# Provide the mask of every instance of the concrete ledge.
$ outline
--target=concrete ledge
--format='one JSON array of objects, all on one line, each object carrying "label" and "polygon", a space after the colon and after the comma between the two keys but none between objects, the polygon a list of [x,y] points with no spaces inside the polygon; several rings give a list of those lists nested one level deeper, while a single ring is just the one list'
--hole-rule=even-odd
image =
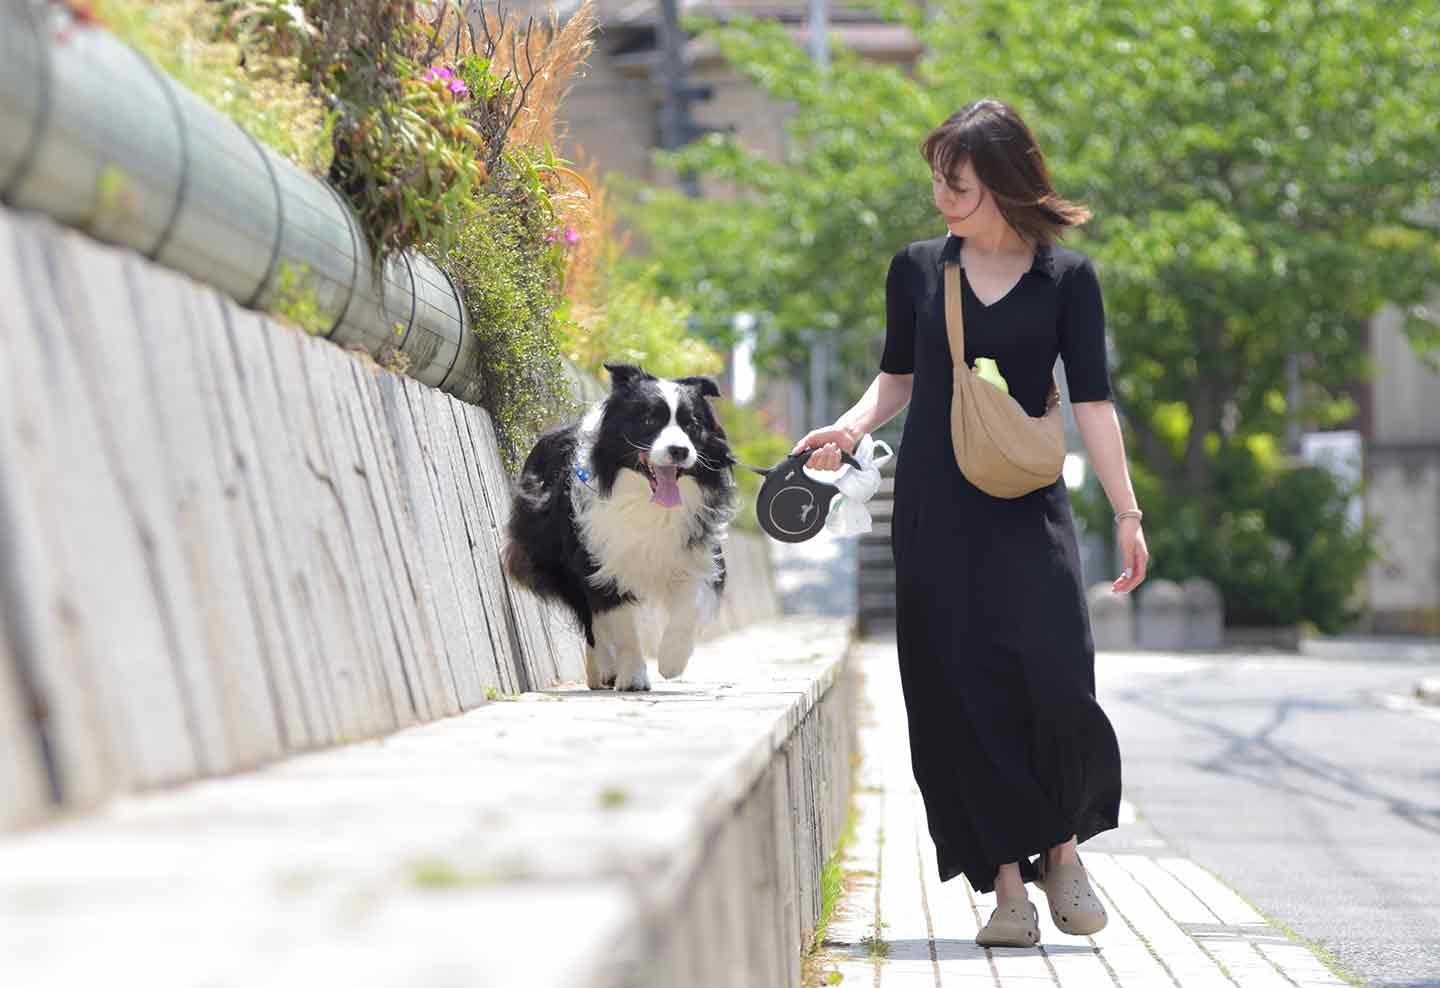
[{"label": "concrete ledge", "polygon": [[251,773],[190,783],[168,792],[118,799],[96,814],[0,840],[0,971],[26,988],[108,982],[166,985],[484,985],[488,987],[798,986],[800,949],[819,912],[821,869],[844,824],[856,727],[845,620],[787,617],[702,643],[684,679],[658,682],[651,694],[596,693],[569,682],[376,740],[299,756]]},{"label": "concrete ledge", "polygon": [[[486,411],[253,312],[187,277],[29,214],[0,211],[0,535],[0,829],[28,824],[61,809],[94,807],[115,796],[253,768],[300,752],[360,740],[483,706],[493,697],[583,677],[583,640],[568,613],[511,584],[498,559],[513,491]],[[711,633],[775,615],[776,603],[764,537],[735,531],[725,549],[734,577]]]}]

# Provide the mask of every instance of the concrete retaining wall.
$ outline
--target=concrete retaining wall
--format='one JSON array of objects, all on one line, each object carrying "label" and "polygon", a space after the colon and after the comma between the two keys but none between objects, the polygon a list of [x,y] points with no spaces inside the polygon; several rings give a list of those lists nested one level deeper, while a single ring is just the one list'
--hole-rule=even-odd
[{"label": "concrete retaining wall", "polygon": [[[0,664],[0,827],[35,820],[53,806],[91,806],[112,795],[245,768],[300,750],[371,737],[476,707],[492,696],[583,678],[581,640],[566,616],[507,584],[498,556],[511,491],[485,411],[269,319],[129,251],[103,246],[36,216],[0,210]],[[740,592],[731,619],[772,614],[773,598]],[[730,553],[740,568],[768,574],[754,548]]]},{"label": "concrete retaining wall", "polygon": [[749,763],[732,777],[747,786],[724,801],[696,848],[701,852],[692,869],[679,859],[667,869],[670,879],[651,891],[655,905],[638,952],[643,961],[633,964],[614,985],[666,988],[677,986],[800,988],[799,959],[819,922],[823,894],[822,871],[844,828],[851,789],[851,762],[856,750],[857,682],[849,660],[829,667],[812,685],[792,713],[785,740],[756,746]]}]

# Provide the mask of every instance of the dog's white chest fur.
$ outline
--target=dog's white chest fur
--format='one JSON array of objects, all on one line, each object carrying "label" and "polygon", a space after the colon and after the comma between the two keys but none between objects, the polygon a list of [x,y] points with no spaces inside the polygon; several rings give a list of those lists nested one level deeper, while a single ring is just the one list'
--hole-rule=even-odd
[{"label": "dog's white chest fur", "polygon": [[685,584],[707,583],[716,573],[709,545],[687,545],[694,530],[694,516],[702,503],[702,494],[694,479],[684,475],[677,479],[682,503],[672,508],[654,504],[648,480],[633,471],[621,469],[608,500],[581,485],[577,485],[576,518],[583,542],[599,568],[590,578],[597,587],[613,579],[621,591],[630,591],[643,598],[664,596]]},{"label": "dog's white chest fur", "polygon": [[[577,479],[572,485],[576,522],[582,540],[599,569],[588,578],[596,587],[614,581],[621,592],[630,591],[642,599],[662,598],[684,587],[708,584],[718,573],[710,544],[689,545],[698,527],[696,517],[704,506],[703,493],[694,478],[684,474],[676,479],[682,504],[670,507],[653,503],[649,480],[633,470],[621,469],[607,499]],[[576,465],[590,470],[590,441],[601,411],[597,403],[582,422]]]}]

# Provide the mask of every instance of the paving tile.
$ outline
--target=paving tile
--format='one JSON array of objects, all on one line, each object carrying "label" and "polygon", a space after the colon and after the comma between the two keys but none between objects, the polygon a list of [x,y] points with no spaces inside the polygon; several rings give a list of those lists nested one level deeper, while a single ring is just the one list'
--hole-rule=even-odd
[{"label": "paving tile", "polygon": [[1348,984],[1325,967],[1315,955],[1302,945],[1292,942],[1258,944],[1259,950],[1301,988],[1338,988]]},{"label": "paving tile", "polygon": [[[1040,914],[1042,949],[984,949],[973,942],[978,928],[994,910],[994,894],[978,895],[962,876],[940,883],[922,801],[914,782],[893,641],[862,641],[853,655],[864,678],[861,753],[860,827],[846,867],[858,867],[879,858],[878,883],[867,878],[851,884],[858,901],[844,923],[832,926],[832,939],[853,947],[878,920],[891,952],[876,964],[840,956],[846,984],[880,988],[1198,988],[1342,988],[1346,983],[1332,974],[1304,945],[1291,941],[1217,877],[1187,859],[1166,853],[1162,841],[1151,842],[1159,855],[1081,851],[1111,921],[1093,937],[1071,937],[1054,927],[1043,890],[1029,890]],[[1136,825],[1135,808],[1126,802],[1121,827]]]},{"label": "paving tile", "polygon": [[1110,918],[1106,928],[1090,938],[1099,950],[1099,955],[1115,982],[1122,988],[1160,988],[1177,985],[1172,975],[1153,954],[1148,944],[1137,932],[1117,904],[1097,882],[1093,882]]}]

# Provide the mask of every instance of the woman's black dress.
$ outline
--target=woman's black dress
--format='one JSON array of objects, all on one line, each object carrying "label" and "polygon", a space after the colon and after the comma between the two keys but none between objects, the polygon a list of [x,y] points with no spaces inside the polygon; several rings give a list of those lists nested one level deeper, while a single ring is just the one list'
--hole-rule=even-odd
[{"label": "woman's black dress", "polygon": [[[1117,824],[1121,779],[1118,745],[1112,726],[1095,699],[1094,650],[1068,495],[1063,479],[1015,500],[992,497],[973,486],[957,468],[950,435],[952,368],[944,317],[943,261],[960,258],[961,238],[951,234],[910,244],[894,256],[887,277],[887,328],[881,371],[914,374],[913,392],[896,459],[892,549],[896,570],[897,644],[915,779],[923,797],[941,882],[963,872],[977,891],[992,891],[998,865],[1018,860],[1027,882],[1037,875],[1030,857],[1075,835],[1082,841]],[[1013,395],[1031,415],[1041,414],[1056,355],[1062,355],[1071,402],[1110,398],[1101,292],[1093,265],[1085,255],[1056,244],[1039,246],[1034,263],[1010,292],[988,308],[977,299],[961,269],[967,364],[980,355],[994,358]]]}]

